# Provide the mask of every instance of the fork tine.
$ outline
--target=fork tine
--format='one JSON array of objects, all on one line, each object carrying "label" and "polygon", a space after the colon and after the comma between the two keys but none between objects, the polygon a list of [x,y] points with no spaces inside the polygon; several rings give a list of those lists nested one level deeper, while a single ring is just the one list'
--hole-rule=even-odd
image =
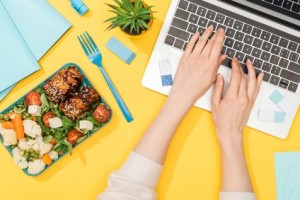
[{"label": "fork tine", "polygon": [[91,48],[90,50],[90,45],[85,39],[84,34],[81,34],[80,37],[87,50],[89,53],[89,55],[93,54],[93,52]]},{"label": "fork tine", "polygon": [[89,53],[86,48],[85,45],[80,37],[81,36],[77,36],[78,39],[86,55],[89,56]]},{"label": "fork tine", "polygon": [[85,39],[86,44],[88,45],[89,49],[91,49],[92,53],[95,53],[96,50],[94,49],[92,43],[91,45],[91,41],[90,41],[85,33],[83,33],[83,35]]},{"label": "fork tine", "polygon": [[92,38],[87,31],[85,32],[92,44],[95,49],[95,50],[99,52],[99,50],[97,46]]}]

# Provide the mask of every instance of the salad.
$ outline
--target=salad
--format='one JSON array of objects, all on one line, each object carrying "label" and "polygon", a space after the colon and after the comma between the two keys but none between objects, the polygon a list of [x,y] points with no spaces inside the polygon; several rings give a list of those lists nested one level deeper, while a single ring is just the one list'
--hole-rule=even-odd
[{"label": "salad", "polygon": [[59,71],[43,84],[31,91],[10,108],[7,112],[0,114],[0,138],[5,146],[10,150],[15,163],[21,168],[31,175],[36,175],[42,172],[48,166],[67,152],[71,153],[74,147],[100,128],[109,121],[111,114],[110,108],[103,102],[101,97],[97,92],[84,77],[77,66],[68,66]]}]

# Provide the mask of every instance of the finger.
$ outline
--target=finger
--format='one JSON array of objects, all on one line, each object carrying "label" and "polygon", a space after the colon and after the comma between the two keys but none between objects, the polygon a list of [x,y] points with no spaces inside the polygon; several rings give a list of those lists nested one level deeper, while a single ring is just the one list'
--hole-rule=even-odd
[{"label": "finger", "polygon": [[239,95],[243,97],[247,97],[248,99],[247,90],[247,84],[246,77],[243,71],[242,67],[238,68],[240,69],[241,76],[241,80],[239,90]]},{"label": "finger", "polygon": [[191,54],[199,37],[200,33],[198,32],[196,32],[192,37],[188,44],[183,56],[187,56]]},{"label": "finger", "polygon": [[219,105],[222,98],[222,95],[224,87],[224,79],[222,75],[220,74],[218,74],[217,77],[215,84],[214,90],[212,98],[212,105],[214,108],[219,106],[217,105]]},{"label": "finger", "polygon": [[210,25],[205,31],[202,35],[203,36],[199,37],[198,41],[193,51],[193,52],[195,55],[199,55],[202,51],[206,44],[209,37],[213,31],[213,25]]},{"label": "finger", "polygon": [[218,62],[219,67],[223,62],[223,60],[224,62],[227,57],[227,55],[219,55]]},{"label": "finger", "polygon": [[257,82],[255,70],[253,65],[250,59],[248,59],[246,63],[247,64],[248,74],[248,96],[251,97],[252,97],[254,93],[256,90],[257,86]]},{"label": "finger", "polygon": [[207,43],[202,52],[202,56],[203,55],[207,57],[209,57],[211,50],[213,45],[216,40],[217,36],[218,38],[219,33],[217,31],[213,36]]},{"label": "finger", "polygon": [[[221,28],[219,29],[218,29],[214,43],[212,44],[210,48],[212,48],[207,50],[211,53],[210,54],[209,57],[213,59],[217,58],[221,53],[221,52],[223,45],[225,37],[225,31]],[[210,46],[206,47],[209,48],[209,47]]]},{"label": "finger", "polygon": [[241,79],[242,74],[241,73],[240,68],[241,68],[239,63],[237,59],[235,58],[233,58],[232,61],[232,66],[231,77],[230,84],[228,89],[228,93],[230,93],[232,95],[236,96],[238,95]]},{"label": "finger", "polygon": [[257,96],[259,92],[261,85],[263,81],[263,79],[264,73],[262,72],[258,75],[257,80],[257,84],[256,91],[253,97],[252,96],[253,100],[256,99]]}]

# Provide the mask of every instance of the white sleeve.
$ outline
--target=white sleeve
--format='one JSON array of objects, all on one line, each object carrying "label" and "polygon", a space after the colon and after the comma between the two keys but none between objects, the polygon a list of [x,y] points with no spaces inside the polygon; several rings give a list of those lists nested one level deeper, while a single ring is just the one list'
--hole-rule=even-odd
[{"label": "white sleeve", "polygon": [[162,170],[162,165],[159,164],[135,152],[131,152],[127,160],[119,170],[110,174],[108,182],[108,186],[104,193],[98,195],[97,200],[157,200],[157,195],[154,189],[155,188]]},{"label": "white sleeve", "polygon": [[220,192],[220,198],[218,199],[223,200],[255,200],[256,198],[254,193],[246,192]]}]

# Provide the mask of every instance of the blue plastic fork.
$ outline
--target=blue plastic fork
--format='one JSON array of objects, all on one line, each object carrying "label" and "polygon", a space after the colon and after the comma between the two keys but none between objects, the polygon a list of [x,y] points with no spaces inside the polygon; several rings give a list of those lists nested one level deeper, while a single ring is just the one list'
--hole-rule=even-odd
[{"label": "blue plastic fork", "polygon": [[93,64],[97,65],[105,79],[118,104],[127,122],[129,122],[133,121],[133,117],[119,94],[117,90],[110,79],[103,66],[102,65],[102,55],[94,41],[91,37],[88,32],[86,32],[78,36],[78,39],[85,53]]}]

